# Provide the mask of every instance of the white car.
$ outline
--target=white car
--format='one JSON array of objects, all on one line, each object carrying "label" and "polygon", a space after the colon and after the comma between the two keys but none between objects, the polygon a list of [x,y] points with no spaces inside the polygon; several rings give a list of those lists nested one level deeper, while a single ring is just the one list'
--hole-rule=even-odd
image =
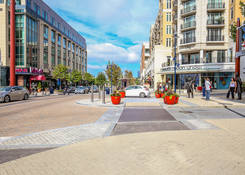
[{"label": "white car", "polygon": [[151,96],[150,95],[150,91],[147,87],[136,85],[134,86],[130,86],[126,88],[126,95],[127,97],[132,96],[137,96],[142,98],[147,97]]}]

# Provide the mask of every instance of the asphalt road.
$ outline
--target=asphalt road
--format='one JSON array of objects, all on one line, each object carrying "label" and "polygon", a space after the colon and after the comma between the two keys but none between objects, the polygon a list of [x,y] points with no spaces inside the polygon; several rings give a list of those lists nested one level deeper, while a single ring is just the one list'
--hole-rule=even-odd
[{"label": "asphalt road", "polygon": [[38,97],[25,101],[20,101],[8,103],[0,103],[0,137],[8,137],[17,136],[30,133],[59,128],[95,122],[107,109],[106,108],[86,107],[81,106],[76,104],[77,100],[85,99],[91,97],[88,95],[75,95],[65,96],[56,96]]}]

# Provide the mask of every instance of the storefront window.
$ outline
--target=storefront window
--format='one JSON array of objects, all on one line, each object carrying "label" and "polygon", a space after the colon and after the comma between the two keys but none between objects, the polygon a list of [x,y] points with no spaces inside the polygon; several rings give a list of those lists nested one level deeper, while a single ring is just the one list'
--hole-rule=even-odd
[{"label": "storefront window", "polygon": [[25,55],[24,48],[24,35],[25,37],[24,32],[24,15],[16,15],[16,66],[24,66],[25,62],[24,64],[24,53]]}]

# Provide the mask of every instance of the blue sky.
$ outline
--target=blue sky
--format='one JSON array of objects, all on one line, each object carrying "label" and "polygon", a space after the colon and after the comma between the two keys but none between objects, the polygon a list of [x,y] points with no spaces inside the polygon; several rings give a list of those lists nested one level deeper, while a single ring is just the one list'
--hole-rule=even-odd
[{"label": "blue sky", "polygon": [[136,77],[140,67],[140,58],[141,46],[143,42],[148,42],[149,38],[150,26],[154,23],[158,9],[158,0],[51,0],[43,0],[52,8],[83,36],[84,36],[87,42],[88,58],[88,71],[96,76],[98,72],[104,71],[105,68],[109,60],[112,61],[121,66],[122,70],[132,70]]}]

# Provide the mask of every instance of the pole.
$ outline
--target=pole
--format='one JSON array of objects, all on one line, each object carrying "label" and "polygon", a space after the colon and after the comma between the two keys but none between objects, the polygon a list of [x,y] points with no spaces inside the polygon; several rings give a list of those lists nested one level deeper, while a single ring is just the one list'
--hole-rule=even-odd
[{"label": "pole", "polygon": [[11,0],[10,9],[10,86],[14,86],[16,85],[15,80],[16,76],[15,78],[15,56],[16,58],[15,51],[15,0]]},{"label": "pole", "polygon": [[111,66],[111,95],[113,93],[112,86],[112,63]]},{"label": "pole", "polygon": [[93,85],[92,83],[91,90],[91,101],[93,104],[94,100],[94,92]]},{"label": "pole", "polygon": [[103,84],[102,91],[102,104],[105,104],[105,86]]},{"label": "pole", "polygon": [[[237,24],[236,39],[236,52],[239,52],[239,40],[240,34],[238,28],[239,26],[240,28],[240,18],[237,18]],[[240,76],[240,57],[236,57],[235,62],[235,75],[236,75]]]},{"label": "pole", "polygon": [[177,34],[175,34],[174,37],[174,72],[175,80],[174,87],[174,91],[176,94],[177,84],[177,77],[176,72],[177,66],[176,55],[176,51],[177,47],[176,49],[177,45]]}]

